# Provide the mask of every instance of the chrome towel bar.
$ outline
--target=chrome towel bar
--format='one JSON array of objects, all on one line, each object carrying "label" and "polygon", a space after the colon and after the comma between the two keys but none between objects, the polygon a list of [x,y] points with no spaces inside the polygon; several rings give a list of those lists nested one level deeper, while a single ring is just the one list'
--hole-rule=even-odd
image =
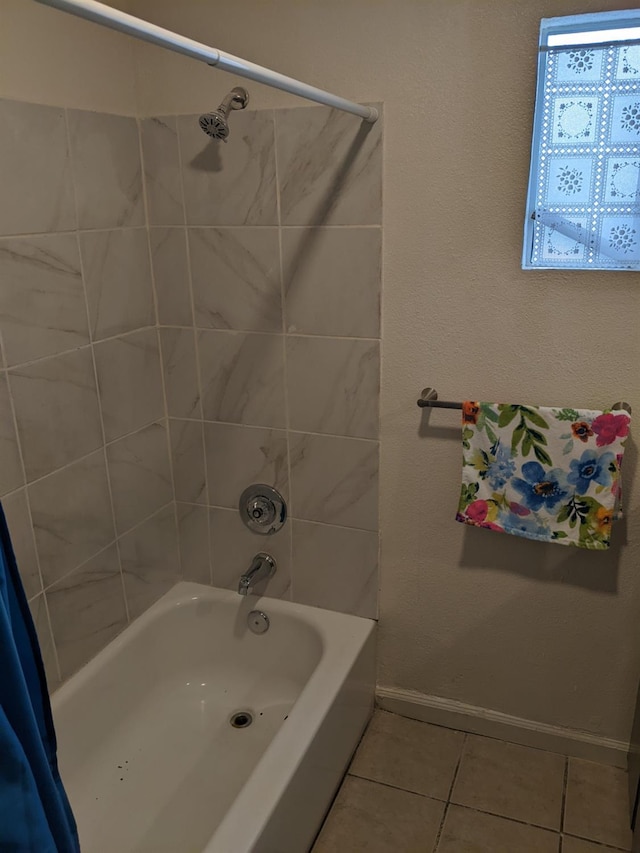
[{"label": "chrome towel bar", "polygon": [[[427,386],[421,393],[420,399],[416,400],[419,408],[429,408],[462,409],[462,402],[439,400],[437,391],[433,388]],[[611,406],[612,410],[623,410],[631,414],[632,410],[630,404],[624,401],[618,401]]]}]

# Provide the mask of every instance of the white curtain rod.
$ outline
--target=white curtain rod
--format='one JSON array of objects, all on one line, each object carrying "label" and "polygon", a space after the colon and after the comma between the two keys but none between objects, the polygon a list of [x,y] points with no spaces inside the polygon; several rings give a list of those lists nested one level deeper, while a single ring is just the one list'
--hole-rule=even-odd
[{"label": "white curtain rod", "polygon": [[274,71],[195,41],[94,0],[35,0],[43,4],[75,15],[204,62],[212,66],[299,96],[358,116],[371,123],[378,119],[378,111],[374,108],[358,104]]}]

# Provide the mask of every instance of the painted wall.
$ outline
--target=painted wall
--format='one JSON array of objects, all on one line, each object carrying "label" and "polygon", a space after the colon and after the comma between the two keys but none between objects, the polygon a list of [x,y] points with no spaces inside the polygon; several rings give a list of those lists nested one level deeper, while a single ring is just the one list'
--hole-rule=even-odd
[{"label": "painted wall", "polygon": [[[0,97],[18,99],[35,103],[95,110],[131,115],[136,114],[133,40],[90,23],[41,5],[33,0],[2,0],[0,11]],[[131,4],[130,0],[115,0],[109,4],[127,12]]]},{"label": "painted wall", "polygon": [[[456,416],[444,411],[421,417],[414,403],[423,385],[435,385],[443,397],[604,406],[623,396],[640,412],[640,286],[631,273],[521,272],[519,265],[532,116],[539,17],[627,7],[607,0],[459,0],[397,3],[385,0],[243,2],[241,19],[234,1],[173,3],[168,0],[136,0],[133,11],[196,38],[356,99],[385,101],[384,255],[381,503],[382,561],[379,682],[450,698],[524,717],[619,738],[628,736],[640,656],[639,497],[633,448],[627,463],[627,523],[617,528],[617,544],[608,555],[584,553],[465,529],[452,521],[458,492],[460,452]],[[142,114],[197,112],[217,103],[235,80],[153,47],[137,49],[139,105]],[[298,102],[284,94],[251,84],[253,107],[287,106]]]}]

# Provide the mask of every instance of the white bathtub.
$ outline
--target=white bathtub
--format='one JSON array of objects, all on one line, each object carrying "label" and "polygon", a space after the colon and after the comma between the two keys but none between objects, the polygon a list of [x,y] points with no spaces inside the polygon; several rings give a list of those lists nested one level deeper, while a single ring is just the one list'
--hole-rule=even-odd
[{"label": "white bathtub", "polygon": [[[82,853],[307,853],[372,710],[374,690],[374,621],[270,599],[243,598],[232,592],[181,582],[54,694],[52,702],[58,737],[60,769],[79,825]],[[256,607],[266,611],[272,623],[267,633],[258,636],[247,629],[247,612]],[[233,711],[249,710],[255,720],[249,728],[235,730],[228,721]]]}]

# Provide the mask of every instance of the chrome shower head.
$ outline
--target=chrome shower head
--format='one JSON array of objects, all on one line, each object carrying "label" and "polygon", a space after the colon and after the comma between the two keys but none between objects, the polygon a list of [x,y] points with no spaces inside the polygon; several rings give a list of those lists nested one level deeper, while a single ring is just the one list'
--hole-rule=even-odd
[{"label": "chrome shower head", "polygon": [[239,87],[235,87],[224,99],[218,108],[212,112],[201,115],[199,119],[199,126],[206,134],[216,139],[221,139],[226,142],[229,135],[228,115],[231,110],[243,109],[247,106],[249,99],[249,95],[246,89]]}]

